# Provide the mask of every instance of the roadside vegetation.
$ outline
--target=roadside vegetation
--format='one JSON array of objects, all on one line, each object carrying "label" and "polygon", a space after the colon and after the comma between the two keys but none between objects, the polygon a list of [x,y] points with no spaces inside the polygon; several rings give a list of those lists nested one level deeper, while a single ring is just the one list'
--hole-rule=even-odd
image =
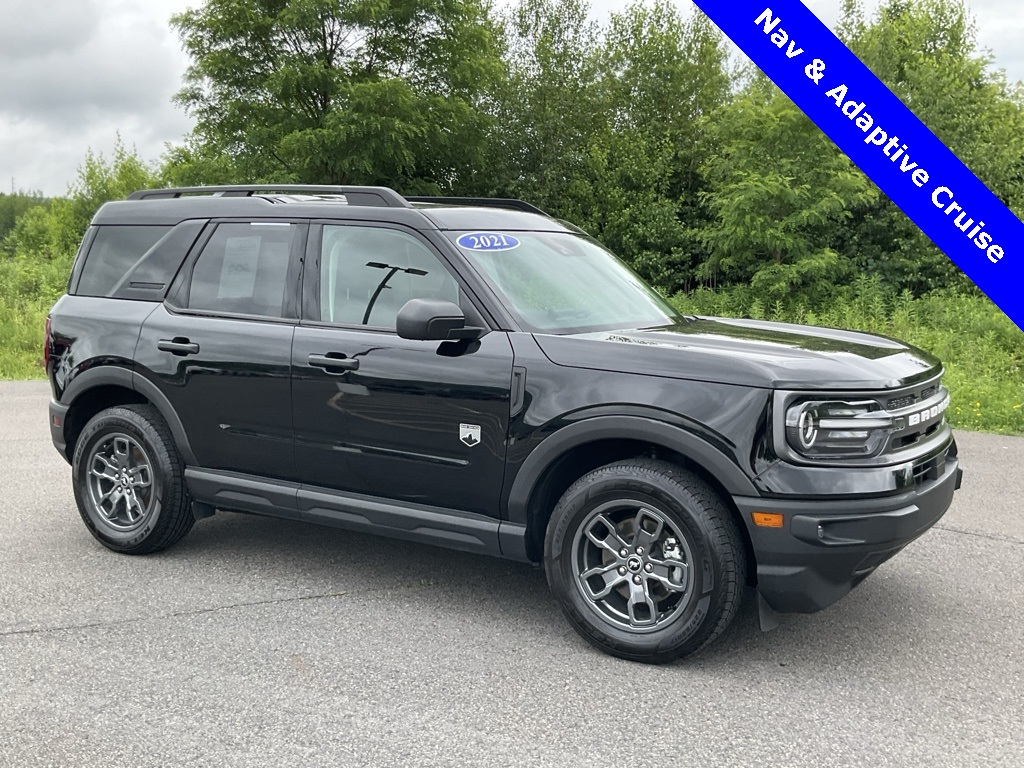
[{"label": "roadside vegetation", "polygon": [[[949,416],[957,427],[1024,434],[1024,336],[780,91],[753,68],[736,63],[728,44],[699,10],[687,15],[667,0],[631,4],[600,27],[590,21],[584,0],[523,0],[499,12],[482,0],[442,0],[415,14],[403,13],[404,2],[294,0],[286,6],[235,0],[209,0],[171,20],[193,62],[177,100],[195,119],[195,130],[152,165],[120,143],[110,159],[89,154],[64,198],[0,194],[0,378],[38,377],[45,312],[62,290],[77,243],[98,205],[150,185],[262,182],[389,185],[406,194],[477,195],[524,198],[589,230],[686,311],[856,328],[904,339],[943,358],[954,400]],[[1024,96],[978,47],[970,12],[959,1],[885,0],[869,18],[858,0],[848,0],[838,34],[1013,211],[1024,214]]]}]

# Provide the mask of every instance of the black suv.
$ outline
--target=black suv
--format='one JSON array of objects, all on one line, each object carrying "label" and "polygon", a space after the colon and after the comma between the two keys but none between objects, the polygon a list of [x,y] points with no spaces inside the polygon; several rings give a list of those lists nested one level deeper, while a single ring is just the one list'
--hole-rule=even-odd
[{"label": "black suv", "polygon": [[681,315],[591,237],[522,201],[405,197],[382,187],[245,186],[141,191],[100,208],[82,244],[67,287],[47,321],[46,363],[53,394],[49,417],[54,445],[72,465],[77,506],[90,533],[111,550],[138,555],[166,548],[216,509],[291,518],[542,564],[552,589],[574,629],[599,648],[624,658],[661,663],[693,652],[719,635],[735,615],[745,585],[755,585],[763,624],[779,612],[814,612],[833,603],[943,515],[961,478],[938,360],[898,341],[851,332],[772,323]]}]

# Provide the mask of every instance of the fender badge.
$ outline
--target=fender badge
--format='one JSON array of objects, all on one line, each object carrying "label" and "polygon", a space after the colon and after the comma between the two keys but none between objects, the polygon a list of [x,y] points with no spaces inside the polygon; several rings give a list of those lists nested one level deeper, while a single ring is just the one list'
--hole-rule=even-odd
[{"label": "fender badge", "polygon": [[460,441],[468,446],[472,447],[478,445],[481,441],[481,428],[479,425],[465,424],[460,424]]}]

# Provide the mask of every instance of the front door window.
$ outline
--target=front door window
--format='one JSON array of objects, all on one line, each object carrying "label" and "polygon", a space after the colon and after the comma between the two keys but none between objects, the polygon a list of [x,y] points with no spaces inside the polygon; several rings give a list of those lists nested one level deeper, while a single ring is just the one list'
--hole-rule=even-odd
[{"label": "front door window", "polygon": [[409,234],[393,229],[356,226],[324,226],[321,257],[320,288],[321,322],[394,330],[398,312],[412,298],[436,298],[459,304],[460,294],[458,284],[438,258],[421,242]]}]

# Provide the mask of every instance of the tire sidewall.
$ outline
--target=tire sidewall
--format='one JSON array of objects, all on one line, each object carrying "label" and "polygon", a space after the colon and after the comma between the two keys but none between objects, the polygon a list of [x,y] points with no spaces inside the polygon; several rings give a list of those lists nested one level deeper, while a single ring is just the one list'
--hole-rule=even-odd
[{"label": "tire sidewall", "polygon": [[[722,596],[715,587],[722,582],[722,565],[711,542],[711,533],[699,504],[685,487],[655,474],[640,480],[635,473],[606,471],[606,475],[592,482],[585,482],[571,489],[561,501],[552,516],[552,528],[548,537],[545,561],[549,584],[572,623],[602,647],[620,656],[639,658],[665,654],[676,656],[701,645],[714,628]],[[572,549],[576,532],[594,509],[604,503],[619,499],[653,507],[672,521],[688,539],[695,562],[691,566],[692,589],[686,605],[677,609],[681,612],[664,627],[647,632],[630,632],[613,625],[591,606],[580,590],[574,566]]]},{"label": "tire sidewall", "polygon": [[[171,470],[169,459],[157,436],[143,418],[133,412],[118,407],[100,413],[90,421],[77,442],[72,465],[74,495],[83,520],[93,535],[110,548],[118,550],[132,550],[154,535],[162,522],[167,478]],[[143,525],[130,531],[120,531],[108,525],[95,510],[90,497],[87,458],[97,444],[113,432],[122,432],[135,439],[147,454],[152,468],[154,495],[153,509],[149,513]]]}]

